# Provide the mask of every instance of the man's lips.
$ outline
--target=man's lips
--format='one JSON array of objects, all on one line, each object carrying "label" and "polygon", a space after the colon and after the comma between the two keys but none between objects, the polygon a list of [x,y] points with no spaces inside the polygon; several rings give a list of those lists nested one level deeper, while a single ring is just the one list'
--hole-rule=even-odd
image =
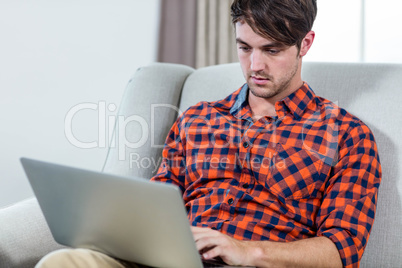
[{"label": "man's lips", "polygon": [[264,85],[268,83],[270,80],[269,78],[265,77],[251,76],[252,81],[256,84],[260,85]]}]

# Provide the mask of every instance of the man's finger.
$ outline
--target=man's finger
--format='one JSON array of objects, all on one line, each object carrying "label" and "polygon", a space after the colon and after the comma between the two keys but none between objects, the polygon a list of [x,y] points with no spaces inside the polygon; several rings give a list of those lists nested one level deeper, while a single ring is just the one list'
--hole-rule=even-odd
[{"label": "man's finger", "polygon": [[209,236],[201,238],[197,240],[196,241],[196,246],[198,251],[202,251],[202,250],[219,246],[223,244],[224,243],[222,239],[218,237],[214,237]]},{"label": "man's finger", "polygon": [[217,231],[208,228],[192,227],[191,226],[191,230],[193,234],[194,240],[196,241],[203,238],[208,237],[216,237],[220,235],[221,233]]},{"label": "man's finger", "polygon": [[222,259],[222,247],[218,246],[216,246],[212,248],[203,253],[202,256],[203,259],[208,260],[213,259],[217,257],[221,257]]}]

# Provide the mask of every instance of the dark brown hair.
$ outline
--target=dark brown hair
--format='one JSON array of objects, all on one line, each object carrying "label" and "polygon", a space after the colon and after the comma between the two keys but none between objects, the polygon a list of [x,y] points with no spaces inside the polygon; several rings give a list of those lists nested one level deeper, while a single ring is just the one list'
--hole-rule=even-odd
[{"label": "dark brown hair", "polygon": [[234,24],[240,21],[244,21],[258,34],[266,38],[272,39],[277,42],[289,46],[296,45],[299,49],[303,39],[312,28],[317,12],[317,7],[316,0],[234,0],[231,6],[231,11],[232,21]]}]

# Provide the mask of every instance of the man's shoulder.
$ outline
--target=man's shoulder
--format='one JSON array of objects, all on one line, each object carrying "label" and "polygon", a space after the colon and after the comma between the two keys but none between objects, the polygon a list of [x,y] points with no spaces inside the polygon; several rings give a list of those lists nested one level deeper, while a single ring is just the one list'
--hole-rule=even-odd
[{"label": "man's shoulder", "polygon": [[236,99],[240,92],[242,88],[243,87],[240,87],[233,92],[227,96],[225,98],[213,101],[201,101],[193,105],[192,105],[188,108],[182,113],[182,117],[186,118],[187,117],[192,117],[202,115],[207,115],[207,114],[217,110],[222,111],[228,111],[232,108],[235,103]]},{"label": "man's shoulder", "polygon": [[340,131],[344,132],[345,134],[353,132],[371,134],[371,131],[366,123],[357,116],[344,108],[340,107],[342,106],[336,102],[333,102],[320,96],[316,96],[318,107],[320,107],[321,111],[325,116],[325,118],[329,119],[332,123],[336,124]]},{"label": "man's shoulder", "polygon": [[201,101],[189,107],[182,113],[180,117],[185,118],[199,116],[203,114],[206,114],[211,107],[211,102],[205,101]]}]

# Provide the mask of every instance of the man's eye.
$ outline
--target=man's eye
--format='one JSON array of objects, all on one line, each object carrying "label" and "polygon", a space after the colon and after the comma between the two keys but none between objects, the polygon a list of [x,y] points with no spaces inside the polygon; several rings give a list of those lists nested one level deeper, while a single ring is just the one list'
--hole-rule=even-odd
[{"label": "man's eye", "polygon": [[245,52],[251,51],[250,50],[250,48],[248,47],[240,46],[239,49]]},{"label": "man's eye", "polygon": [[267,49],[266,52],[272,55],[275,55],[279,53],[280,51],[281,50],[271,49]]}]

